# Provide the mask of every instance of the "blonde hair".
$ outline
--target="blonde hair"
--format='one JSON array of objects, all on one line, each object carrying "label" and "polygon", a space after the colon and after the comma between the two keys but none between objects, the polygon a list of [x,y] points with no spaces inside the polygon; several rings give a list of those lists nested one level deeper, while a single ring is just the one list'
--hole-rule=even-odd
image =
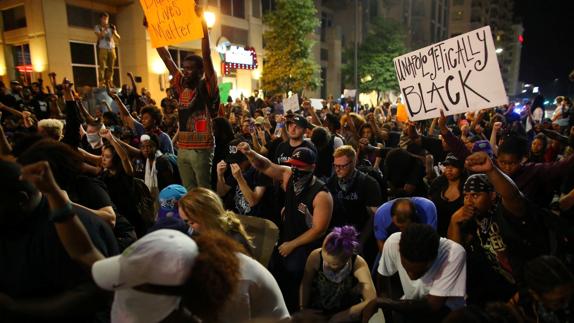
[{"label": "blonde hair", "polygon": [[38,122],[37,126],[43,128],[46,134],[51,138],[58,141],[62,139],[63,137],[63,129],[64,125],[63,125],[62,121],[61,121],[57,119],[43,119]]},{"label": "blonde hair", "polygon": [[225,233],[238,232],[253,248],[252,237],[248,235],[238,216],[233,212],[225,209],[219,196],[214,192],[208,189],[202,188],[194,188],[178,201],[179,205],[184,211],[188,215],[201,224],[203,230],[209,230],[224,232]]},{"label": "blonde hair", "polygon": [[339,147],[334,151],[333,156],[335,158],[345,156],[353,160],[357,159],[356,158],[356,152],[354,148],[352,146],[348,145],[344,145]]}]

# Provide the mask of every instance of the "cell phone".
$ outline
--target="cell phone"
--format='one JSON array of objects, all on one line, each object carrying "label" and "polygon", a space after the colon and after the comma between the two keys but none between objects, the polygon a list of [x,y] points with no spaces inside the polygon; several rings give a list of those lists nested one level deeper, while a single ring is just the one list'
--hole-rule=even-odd
[{"label": "cell phone", "polygon": [[250,121],[249,127],[249,131],[251,132],[255,132],[255,125],[253,121]]},{"label": "cell phone", "polygon": [[140,76],[135,76],[134,79],[136,83],[141,83],[142,81],[142,77]]}]

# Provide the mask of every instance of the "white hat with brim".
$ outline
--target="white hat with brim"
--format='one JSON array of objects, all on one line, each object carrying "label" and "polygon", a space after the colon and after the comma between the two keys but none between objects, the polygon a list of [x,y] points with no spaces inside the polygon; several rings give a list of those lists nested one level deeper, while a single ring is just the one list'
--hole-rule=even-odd
[{"label": "white hat with brim", "polygon": [[179,307],[181,301],[181,297],[176,296],[152,294],[131,289],[116,290],[114,297],[111,314],[111,321],[125,323],[154,323],[161,322]]}]

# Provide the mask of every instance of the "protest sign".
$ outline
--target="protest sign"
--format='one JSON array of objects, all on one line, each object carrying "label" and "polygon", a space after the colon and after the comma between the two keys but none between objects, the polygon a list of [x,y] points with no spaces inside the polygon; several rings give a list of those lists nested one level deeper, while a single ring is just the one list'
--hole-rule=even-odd
[{"label": "protest sign", "polygon": [[344,89],[343,96],[345,98],[352,97],[350,98],[355,98],[357,89]]},{"label": "protest sign", "polygon": [[400,56],[394,59],[395,71],[407,109],[410,121],[415,121],[438,117],[442,108],[447,116],[505,104],[508,102],[497,59],[490,26],[486,26],[475,30]]},{"label": "protest sign", "polygon": [[230,82],[224,82],[226,83],[221,83],[218,85],[219,89],[220,97],[220,102],[224,104],[226,104],[232,87],[232,83]]},{"label": "protest sign", "polygon": [[300,109],[299,104],[298,94],[293,94],[292,96],[283,100],[283,104],[284,110],[285,112],[290,111],[296,112],[297,111]]},{"label": "protest sign", "polygon": [[144,11],[148,25],[148,29],[153,47],[155,48],[203,38],[203,32],[201,18],[196,15],[195,8],[195,1],[183,0],[172,0],[168,1],[160,0],[139,0]]},{"label": "protest sign", "polygon": [[317,110],[319,110],[323,109],[323,105],[322,101],[324,101],[321,99],[311,98],[310,100],[311,106]]}]

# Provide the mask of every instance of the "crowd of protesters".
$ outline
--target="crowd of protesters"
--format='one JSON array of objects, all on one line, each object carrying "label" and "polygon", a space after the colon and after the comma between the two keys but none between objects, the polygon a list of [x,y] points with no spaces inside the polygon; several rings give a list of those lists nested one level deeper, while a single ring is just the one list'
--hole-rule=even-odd
[{"label": "crowd of protesters", "polygon": [[[116,113],[103,101],[92,114],[85,105],[89,91],[77,89],[65,78],[60,82],[50,73],[50,84],[10,82],[9,88],[0,82],[0,322],[367,322],[375,315],[383,315],[387,322],[573,322],[574,256],[574,108],[568,97],[556,97],[554,113],[546,110],[540,95],[529,102],[488,109],[418,122],[409,122],[401,99],[374,107],[358,105],[353,99],[326,99],[318,110],[303,96],[298,111],[284,111],[281,95],[264,97],[257,91],[248,98],[230,98],[221,103],[207,37],[202,40],[202,56],[193,55],[183,59],[181,71],[165,48],[157,49],[173,78],[170,88],[158,107],[145,89],[138,93],[132,73],[128,75],[133,84],[106,91],[120,112]],[[250,232],[244,222],[247,216],[270,220],[280,232],[269,264],[256,261],[255,232]]]}]

